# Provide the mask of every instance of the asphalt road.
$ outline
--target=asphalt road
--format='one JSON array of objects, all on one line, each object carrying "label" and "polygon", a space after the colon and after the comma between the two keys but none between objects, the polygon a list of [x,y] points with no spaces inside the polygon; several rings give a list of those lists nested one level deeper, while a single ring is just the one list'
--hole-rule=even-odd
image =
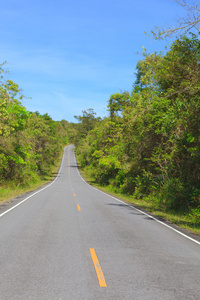
[{"label": "asphalt road", "polygon": [[65,148],[62,164],[59,174],[55,181],[39,190],[18,198],[11,202],[0,206],[0,300],[33,300],[58,300],[65,299],[74,300],[79,299],[90,300],[117,299],[141,300],[200,299],[200,241],[179,233],[161,222],[127,204],[101,192],[88,185],[81,177],[77,168],[73,147],[69,146]]}]

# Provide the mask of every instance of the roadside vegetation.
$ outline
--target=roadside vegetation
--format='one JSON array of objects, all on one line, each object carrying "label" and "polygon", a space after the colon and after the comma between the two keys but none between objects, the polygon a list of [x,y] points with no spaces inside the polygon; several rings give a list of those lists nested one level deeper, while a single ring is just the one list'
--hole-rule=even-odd
[{"label": "roadside vegetation", "polygon": [[[109,117],[102,120],[96,119],[96,125],[93,116],[91,120],[93,128],[86,133],[79,139],[75,139],[76,149],[80,165],[94,182],[105,187],[109,187],[109,191],[131,196],[131,202],[141,205],[147,209],[153,209],[156,213],[164,215],[173,215],[173,220],[180,218],[187,219],[186,224],[197,231],[200,227],[200,63],[200,41],[197,35],[192,34],[188,37],[184,36],[174,41],[169,50],[166,54],[158,53],[149,54],[144,51],[144,59],[138,62],[137,67],[136,81],[131,92],[116,93],[110,96],[108,103]],[[80,125],[83,131],[85,119],[80,119]],[[89,114],[87,122],[91,119]],[[181,219],[175,222],[181,223]]]},{"label": "roadside vegetation", "polygon": [[191,213],[187,213],[183,211],[166,210],[164,207],[160,206],[158,197],[153,199],[149,197],[145,197],[137,198],[132,195],[129,195],[121,192],[109,185],[105,186],[98,183],[96,181],[92,176],[91,178],[91,173],[85,168],[80,168],[81,175],[89,184],[111,195],[123,200],[128,203],[133,204],[137,208],[141,209],[148,213],[150,212],[160,220],[162,221],[166,220],[171,222],[195,234],[200,235],[199,216],[195,214]]},{"label": "roadside vegetation", "polygon": [[[185,9],[186,16],[178,19],[175,25],[161,28],[157,27],[150,34],[155,39],[162,39],[176,35],[175,39],[168,50],[161,52],[149,53],[144,49],[142,60],[138,61],[136,69],[136,79],[130,92],[126,91],[111,95],[108,104],[109,117],[102,120],[96,119],[96,125],[93,117],[92,121],[93,129],[88,131],[82,139],[75,139],[76,151],[83,176],[91,183],[102,189],[169,220],[200,235],[200,41],[199,37],[200,11],[200,1],[175,0],[176,3]],[[81,118],[79,126],[83,125]]]},{"label": "roadside vegetation", "polygon": [[[29,112],[22,104],[23,97],[20,93],[18,85],[9,80],[4,79],[4,64],[0,65],[0,175],[0,199],[8,199],[12,196],[6,192],[22,188],[26,190],[43,182],[55,174],[64,145],[71,143],[75,144],[79,164],[83,175],[92,183],[103,189],[188,229],[200,235],[200,42],[198,25],[200,21],[200,3],[190,5],[184,0],[174,0],[187,10],[187,19],[181,19],[177,28],[157,29],[157,33],[152,31],[154,38],[160,39],[180,31],[186,35],[179,35],[166,53],[148,53],[144,50],[142,60],[138,61],[136,69],[136,80],[131,91],[117,92],[110,96],[107,107],[110,115],[103,119],[97,116],[92,108],[83,111],[81,116],[74,116],[79,123],[70,123],[64,120],[57,122],[52,120],[48,114],[41,115],[37,112]],[[197,33],[189,33],[190,29],[195,29]]]},{"label": "roadside vegetation", "polygon": [[9,79],[5,79],[8,75],[5,70],[5,65],[1,63],[0,68],[0,201],[4,201],[14,196],[19,192],[26,191],[43,183],[45,179],[52,175],[52,169],[55,174],[55,166],[57,169],[63,147],[68,143],[67,127],[68,122],[63,120],[59,122],[53,121],[51,117],[47,114],[42,115],[37,112],[30,112],[22,105],[23,97],[18,85]]}]

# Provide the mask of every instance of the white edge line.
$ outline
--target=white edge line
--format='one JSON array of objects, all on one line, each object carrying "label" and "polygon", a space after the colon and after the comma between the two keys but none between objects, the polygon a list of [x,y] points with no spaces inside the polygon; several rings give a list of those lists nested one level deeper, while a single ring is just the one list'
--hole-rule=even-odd
[{"label": "white edge line", "polygon": [[[83,181],[83,182],[87,184],[92,188],[104,194],[117,201],[126,205],[132,209],[137,211],[151,218],[157,222],[163,225],[179,234],[188,239],[200,245],[200,242],[192,238],[178,230],[159,220],[151,215],[150,215],[139,209],[134,206],[130,205],[123,201],[118,199],[115,197],[110,195],[105,192],[102,191],[91,185],[86,181],[85,180],[82,176],[80,172],[78,166],[77,168],[79,175]],[[74,152],[74,154],[75,160],[77,164],[77,162],[76,157]]]},{"label": "white edge line", "polygon": [[[23,200],[17,204],[12,207],[1,214],[0,213],[0,218],[17,207],[26,201],[30,198],[44,190],[48,188],[55,183],[57,179],[60,174],[62,167],[64,159],[64,154],[63,152],[63,156],[61,164],[58,172],[54,180],[47,186],[34,193]],[[65,151],[65,148],[69,147],[67,145],[64,149]]]}]

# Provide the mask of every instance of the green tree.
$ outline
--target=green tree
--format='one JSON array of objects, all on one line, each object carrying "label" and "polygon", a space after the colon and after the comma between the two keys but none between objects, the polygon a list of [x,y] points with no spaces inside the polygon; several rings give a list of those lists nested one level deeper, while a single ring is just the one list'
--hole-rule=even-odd
[{"label": "green tree", "polygon": [[[100,117],[96,117],[96,112],[91,108],[82,111],[82,115],[78,116],[74,116],[78,121],[79,122],[76,126],[75,136],[74,139],[75,144],[76,144],[80,143],[81,139],[87,136],[88,132],[94,128],[99,121],[100,123],[101,118]],[[75,129],[75,126],[73,126],[74,127]]]},{"label": "green tree", "polygon": [[17,184],[26,184],[30,180],[37,180],[37,176],[42,176],[46,174],[50,171],[52,165],[54,165],[62,150],[62,148],[68,141],[67,131],[65,126],[66,125],[60,122],[53,121],[51,117],[47,114],[41,115],[38,112],[34,113],[28,112],[21,102],[23,95],[22,96],[18,85],[9,79],[5,79],[3,75],[5,74],[3,64],[0,67],[0,149],[0,181],[5,183],[9,181],[15,182]]},{"label": "green tree", "polygon": [[130,96],[128,92],[127,92],[120,93],[116,93],[110,96],[110,98],[108,102],[108,106],[107,106],[110,113],[110,117],[113,118],[115,118],[113,117],[119,113],[117,112],[122,112],[124,108],[128,105],[130,105]]},{"label": "green tree", "polygon": [[81,159],[81,164],[91,170],[93,177],[102,184],[109,184],[124,192],[142,197],[154,194],[161,199],[160,203],[167,208],[180,209],[184,210],[193,207],[198,207],[200,200],[199,180],[200,176],[200,118],[200,84],[199,80],[200,42],[197,37],[193,34],[191,38],[183,37],[175,41],[168,52],[164,55],[161,53],[145,54],[144,59],[137,63],[137,80],[127,102],[123,100],[122,94],[112,94],[107,105],[110,111],[110,117],[99,123],[93,130],[88,132],[86,137],[77,149]]}]

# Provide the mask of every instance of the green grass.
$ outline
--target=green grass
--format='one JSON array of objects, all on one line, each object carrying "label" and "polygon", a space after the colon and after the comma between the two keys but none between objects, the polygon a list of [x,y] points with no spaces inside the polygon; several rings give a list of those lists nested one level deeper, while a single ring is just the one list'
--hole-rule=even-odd
[{"label": "green grass", "polygon": [[[101,186],[95,182],[85,170],[81,169],[81,174],[86,181],[90,184],[105,192],[123,200],[136,206],[140,208],[150,212],[173,223],[194,233],[200,235],[200,217],[197,212],[193,212],[189,214],[179,213],[180,214],[173,212],[165,211],[165,209],[159,205],[159,202],[154,199],[149,198],[143,199],[136,199],[130,196],[119,193],[113,190],[111,186]],[[13,182],[5,184],[0,187],[0,203],[6,202],[18,196],[30,191],[37,189],[43,185],[51,182],[54,178],[57,172],[60,165],[62,158],[62,154],[57,163],[53,166],[49,175],[42,178],[38,178],[37,182],[30,183],[26,186],[19,186],[21,185],[16,186]]]},{"label": "green grass", "polygon": [[52,166],[51,170],[48,175],[46,175],[43,177],[38,177],[36,181],[35,179],[34,182],[28,182],[28,184],[24,186],[22,186],[19,184],[15,185],[17,184],[14,182],[7,182],[3,184],[1,184],[0,189],[0,203],[3,203],[9,201],[14,198],[27,192],[38,189],[40,187],[50,182],[54,179],[56,175],[62,160],[62,154],[54,166]]},{"label": "green grass", "polygon": [[200,218],[199,211],[186,214],[187,213],[178,213],[171,211],[166,211],[164,207],[160,205],[158,199],[153,198],[149,197],[144,199],[137,199],[132,196],[122,194],[112,190],[114,189],[110,186],[102,186],[96,183],[95,181],[89,174],[89,173],[85,171],[87,170],[81,169],[81,174],[86,181],[90,184],[103,191],[114,196],[134,205],[139,208],[140,208],[157,216],[164,219],[169,221],[189,231],[198,235],[200,235]]}]

